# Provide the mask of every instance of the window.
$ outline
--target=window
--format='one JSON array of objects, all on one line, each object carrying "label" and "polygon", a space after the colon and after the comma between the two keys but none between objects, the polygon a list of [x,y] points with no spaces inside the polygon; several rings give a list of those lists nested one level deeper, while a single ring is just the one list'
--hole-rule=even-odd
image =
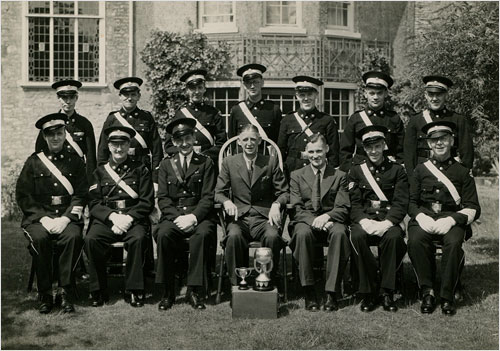
[{"label": "window", "polygon": [[234,32],[238,32],[235,23],[235,1],[199,1],[199,29],[206,33]]},{"label": "window", "polygon": [[339,131],[343,131],[343,130],[351,112],[350,107],[350,90],[344,89],[332,89],[324,88],[324,112],[329,114],[333,116],[336,120]]},{"label": "window", "polygon": [[265,3],[266,5],[266,25],[271,26],[297,26],[297,5],[296,1],[270,1]]},{"label": "window", "polygon": [[25,80],[34,83],[49,83],[64,79],[75,79],[88,83],[104,83],[104,35],[104,2],[86,1],[30,1],[27,5],[26,17],[27,31]]},{"label": "window", "polygon": [[351,9],[352,4],[349,2],[328,2],[328,9],[327,14],[328,22],[328,27],[336,28],[341,27],[351,27],[351,21],[349,17],[349,13]]},{"label": "window", "polygon": [[295,96],[295,89],[286,89],[264,88],[262,92],[263,98],[278,103],[283,114],[283,116],[299,108],[299,103]]},{"label": "window", "polygon": [[227,134],[227,122],[230,114],[231,108],[239,102],[239,88],[207,88],[206,95],[210,101],[208,103],[213,105],[214,107],[218,109],[223,117],[224,122],[224,126]]}]

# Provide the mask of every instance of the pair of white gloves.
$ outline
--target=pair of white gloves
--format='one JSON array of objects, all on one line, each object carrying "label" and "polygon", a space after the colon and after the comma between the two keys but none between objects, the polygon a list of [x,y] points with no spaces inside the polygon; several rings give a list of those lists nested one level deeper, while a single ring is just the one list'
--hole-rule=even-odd
[{"label": "pair of white gloves", "polygon": [[40,219],[40,222],[45,229],[51,234],[60,234],[65,230],[67,226],[71,221],[68,217],[64,216],[63,216],[56,218],[51,218],[47,216],[45,216]]},{"label": "pair of white gloves", "polygon": [[423,213],[419,213],[415,218],[421,228],[425,231],[431,234],[435,234],[444,235],[449,232],[452,227],[456,225],[456,221],[450,216],[442,218],[435,220],[431,217]]},{"label": "pair of white gloves", "polygon": [[364,218],[359,223],[363,229],[365,231],[370,235],[375,235],[381,237],[394,225],[391,221],[388,220],[380,221]]}]

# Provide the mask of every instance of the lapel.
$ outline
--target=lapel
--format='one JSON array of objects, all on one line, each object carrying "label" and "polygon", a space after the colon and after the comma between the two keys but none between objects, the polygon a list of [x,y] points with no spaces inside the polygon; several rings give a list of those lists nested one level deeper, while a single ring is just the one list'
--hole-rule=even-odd
[{"label": "lapel", "polygon": [[174,162],[177,167],[178,172],[181,177],[183,176],[182,171],[182,167],[181,165],[179,153],[176,153],[173,159]]},{"label": "lapel", "polygon": [[185,180],[189,178],[194,172],[198,167],[198,165],[200,162],[200,156],[193,152],[193,154],[191,160],[191,161],[187,170],[187,174],[185,176]]},{"label": "lapel", "polygon": [[311,193],[312,195],[313,186],[314,188],[315,175],[310,164],[308,164],[305,168],[302,177],[309,186],[311,189]]},{"label": "lapel", "polygon": [[251,182],[248,175],[248,169],[242,153],[241,153],[237,155],[235,162],[237,167],[237,171],[238,171],[241,177],[241,178],[248,187],[250,187],[250,182]]},{"label": "lapel", "polygon": [[259,180],[263,172],[264,173],[267,169],[268,164],[267,162],[267,158],[262,155],[258,154],[257,153],[257,157],[254,163],[254,169],[252,175],[251,186],[253,187],[257,180]]},{"label": "lapel", "polygon": [[327,165],[323,178],[321,185],[321,198],[323,198],[329,190],[334,182],[336,170],[332,167]]}]

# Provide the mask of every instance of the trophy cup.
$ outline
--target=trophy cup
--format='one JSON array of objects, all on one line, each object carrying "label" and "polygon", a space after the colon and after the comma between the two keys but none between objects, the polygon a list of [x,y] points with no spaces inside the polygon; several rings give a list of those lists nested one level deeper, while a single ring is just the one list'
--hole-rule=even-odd
[{"label": "trophy cup", "polygon": [[238,290],[248,290],[249,288],[247,283],[245,280],[246,277],[250,275],[253,268],[249,267],[250,268],[235,268],[235,271],[236,275],[242,279],[239,284]]},{"label": "trophy cup", "polygon": [[273,287],[271,285],[271,280],[268,273],[273,269],[272,250],[269,248],[256,248],[254,256],[254,266],[256,271],[261,274],[255,279],[254,290],[261,291],[266,291],[273,290]]}]

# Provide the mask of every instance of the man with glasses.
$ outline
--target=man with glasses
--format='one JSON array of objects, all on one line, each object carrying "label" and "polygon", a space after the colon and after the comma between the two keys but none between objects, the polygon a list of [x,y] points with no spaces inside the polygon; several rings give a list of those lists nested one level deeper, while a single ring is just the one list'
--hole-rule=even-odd
[{"label": "man with glasses", "polygon": [[264,85],[263,73],[266,71],[266,67],[259,64],[249,64],[241,67],[237,70],[237,75],[241,77],[244,89],[247,95],[247,99],[234,106],[231,111],[228,123],[228,138],[238,135],[242,127],[249,123],[256,126],[261,137],[266,137],[277,143],[280,123],[282,117],[282,113],[279,106],[272,101],[263,99],[262,94],[262,89]]},{"label": "man with glasses", "polygon": [[308,138],[315,133],[319,133],[325,137],[328,146],[327,159],[330,166],[337,167],[339,164],[339,140],[337,124],[332,116],[318,110],[316,106],[320,87],[324,83],[320,80],[312,77],[304,76],[297,76],[292,79],[295,84],[296,97],[301,107],[297,110],[288,114],[284,117],[279,130],[278,144],[286,161],[287,171],[290,173],[295,170],[306,166],[310,161],[305,149],[308,142]]}]

